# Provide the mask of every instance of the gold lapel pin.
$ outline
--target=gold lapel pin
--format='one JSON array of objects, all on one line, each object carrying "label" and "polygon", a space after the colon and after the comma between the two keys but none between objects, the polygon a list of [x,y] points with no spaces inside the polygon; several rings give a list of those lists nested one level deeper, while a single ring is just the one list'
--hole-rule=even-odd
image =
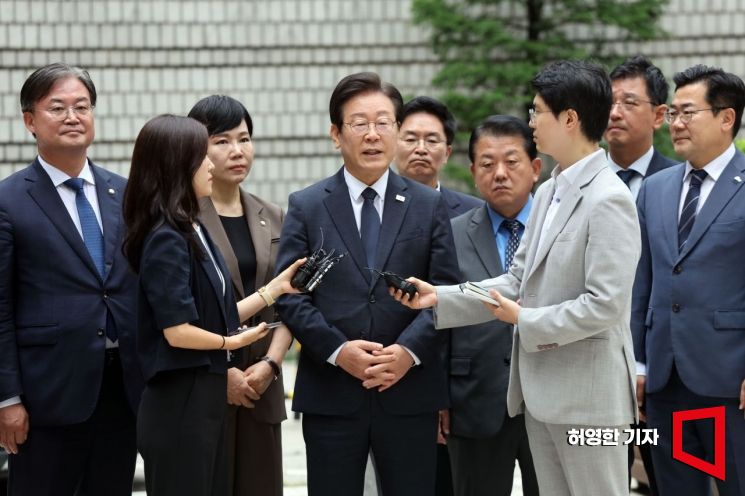
[{"label": "gold lapel pin", "polygon": [[260,225],[264,226],[266,225],[266,221],[262,220],[260,220]]},{"label": "gold lapel pin", "polygon": [[115,190],[113,188],[109,188],[108,191],[108,192],[110,195],[114,195],[115,194]]}]

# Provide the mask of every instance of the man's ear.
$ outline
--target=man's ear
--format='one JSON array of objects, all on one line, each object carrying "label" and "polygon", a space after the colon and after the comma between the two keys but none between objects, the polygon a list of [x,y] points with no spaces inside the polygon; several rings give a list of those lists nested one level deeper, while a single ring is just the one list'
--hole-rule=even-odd
[{"label": "man's ear", "polygon": [[339,149],[341,145],[340,143],[339,130],[336,126],[335,124],[331,124],[329,134],[336,149]]},{"label": "man's ear", "polygon": [[24,124],[27,130],[35,137],[35,131],[34,116],[32,112],[23,112],[23,118]]},{"label": "man's ear", "polygon": [[572,130],[579,127],[580,123],[578,114],[575,110],[570,108],[565,111],[565,125],[568,130]]},{"label": "man's ear", "polygon": [[533,183],[536,184],[540,176],[542,166],[542,162],[541,158],[537,157],[531,161],[531,167],[533,175]]},{"label": "man's ear", "polygon": [[731,132],[731,130],[734,125],[736,114],[735,109],[731,108],[720,109],[721,124],[722,130],[725,131]]},{"label": "man's ear", "polygon": [[654,110],[653,129],[657,130],[663,125],[664,121],[665,112],[667,111],[668,107],[665,103],[657,106]]}]

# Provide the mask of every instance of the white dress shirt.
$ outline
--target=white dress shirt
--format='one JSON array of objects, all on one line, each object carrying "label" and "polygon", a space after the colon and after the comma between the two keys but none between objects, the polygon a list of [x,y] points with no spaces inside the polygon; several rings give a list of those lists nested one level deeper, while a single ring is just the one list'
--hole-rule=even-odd
[{"label": "white dress shirt", "polygon": [[635,170],[638,174],[633,175],[628,184],[630,191],[635,201],[636,200],[642,184],[643,179],[646,177],[648,168],[654,153],[654,148],[650,146],[650,149],[635,161],[626,169],[622,168],[614,162],[610,154],[607,155],[609,166],[614,173],[623,170]]},{"label": "white dress shirt", "polygon": [[542,226],[538,245],[539,249],[544,240],[547,233],[560,206],[561,199],[565,196],[570,187],[576,180],[589,162],[600,154],[605,153],[603,149],[599,149],[563,170],[558,165],[551,171],[551,176],[555,181],[555,190],[544,221]]},{"label": "white dress shirt", "polygon": [[[383,214],[384,202],[390,170],[386,169],[384,173],[376,182],[369,186],[352,175],[345,166],[343,172],[344,178],[348,189],[358,231],[359,232],[361,228],[361,215],[364,199],[362,196],[363,191],[369,187],[375,190],[377,195],[373,201],[374,207],[382,220]],[[341,350],[346,343],[344,343],[335,350],[329,357],[327,361],[333,365],[337,365],[336,360]],[[411,356],[414,361],[414,365],[419,365],[421,362],[417,356],[410,350],[406,347],[401,345]]]}]

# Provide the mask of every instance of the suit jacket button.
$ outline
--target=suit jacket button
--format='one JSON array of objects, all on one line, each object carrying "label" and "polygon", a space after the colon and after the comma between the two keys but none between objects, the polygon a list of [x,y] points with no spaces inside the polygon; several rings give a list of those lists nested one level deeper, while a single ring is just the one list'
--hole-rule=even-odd
[{"label": "suit jacket button", "polygon": [[103,294],[103,299],[106,300],[110,297],[108,295],[105,291]]},{"label": "suit jacket button", "polygon": [[504,361],[505,366],[510,366],[511,360],[510,358],[505,358]]},{"label": "suit jacket button", "polygon": [[673,270],[674,274],[680,274],[682,271],[682,266],[680,265],[676,265]]},{"label": "suit jacket button", "polygon": [[370,295],[368,302],[372,304],[376,303],[376,299],[374,295]]},{"label": "suit jacket button", "polygon": [[103,328],[99,328],[97,331],[97,335],[100,337],[104,336],[104,330]]},{"label": "suit jacket button", "polygon": [[672,310],[674,313],[678,313],[680,310],[680,305],[676,303],[672,305]]}]

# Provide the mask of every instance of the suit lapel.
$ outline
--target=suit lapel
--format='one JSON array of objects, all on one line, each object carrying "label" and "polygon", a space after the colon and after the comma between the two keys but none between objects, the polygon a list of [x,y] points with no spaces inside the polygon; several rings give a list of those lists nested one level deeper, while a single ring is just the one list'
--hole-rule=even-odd
[{"label": "suit lapel", "polygon": [[83,262],[96,276],[101,277],[85,245],[83,240],[51,180],[37,160],[32,165],[32,170],[26,179],[31,183],[28,189],[30,195],[59,231],[63,237]]},{"label": "suit lapel", "polygon": [[742,178],[739,182],[733,178],[745,172],[745,157],[741,154],[738,151],[733,158],[725,168],[716,182],[706,201],[696,216],[693,226],[683,250],[678,258],[680,260],[684,258],[698,242],[718,215],[742,186]]},{"label": "suit lapel", "polygon": [[[539,266],[550,250],[556,238],[566,224],[583,197],[582,189],[591,182],[594,178],[602,169],[607,167],[607,162],[604,154],[597,156],[588,162],[573,183],[569,186],[565,195],[561,200],[557,211],[548,229],[545,234],[545,239],[539,239],[543,236],[537,231],[535,234],[538,243],[536,254],[527,277]],[[543,218],[545,223],[545,213],[543,213]],[[550,206],[551,199],[547,199]],[[542,223],[536,225],[542,226]],[[548,207],[545,208],[547,213]]]},{"label": "suit lapel", "polygon": [[[389,172],[388,183],[386,189],[380,235],[376,252],[375,261],[378,269],[382,270],[385,266],[407,211],[411,202],[411,197],[407,192],[408,187],[401,177],[392,172]],[[377,280],[377,276],[373,278]]]},{"label": "suit lapel", "polygon": [[681,193],[685,170],[685,166],[681,164],[675,174],[673,180],[668,181],[663,187],[663,193],[662,198],[663,210],[662,214],[664,223],[664,232],[667,239],[671,257],[674,260],[678,258],[678,222],[680,197]]},{"label": "suit lapel", "polygon": [[476,253],[490,277],[496,277],[500,275],[504,272],[497,248],[491,220],[487,211],[488,207],[485,205],[481,208],[475,210],[470,220],[466,233]]},{"label": "suit lapel", "polygon": [[[223,292],[223,287],[212,260],[208,252],[204,257],[198,257],[198,262],[207,276],[218,300],[220,305],[221,311],[227,325],[227,317],[225,301],[225,295],[228,291]],[[225,273],[226,267],[220,263],[220,256],[215,245],[212,241],[206,228],[202,225],[202,233],[212,253],[215,258],[215,262],[220,269],[225,279]],[[202,241],[199,238],[198,234],[193,233],[199,246],[203,247]],[[227,278],[225,282],[227,283]]]},{"label": "suit lapel", "polygon": [[[366,265],[366,258],[352,207],[349,191],[344,180],[342,167],[339,172],[328,180],[326,187],[328,194],[323,202],[336,229],[347,249],[349,254],[363,276],[367,281],[371,280],[370,271],[365,269]],[[311,250],[316,250],[318,246],[310,246]]]},{"label": "suit lapel", "polygon": [[116,251],[119,244],[119,231],[121,220],[121,199],[123,192],[116,189],[112,183],[110,175],[104,171],[91,163],[91,169],[96,181],[96,190],[99,208],[103,229],[105,249],[104,254],[105,258],[106,276],[110,273]]},{"label": "suit lapel", "polygon": [[272,236],[272,229],[271,220],[264,215],[264,207],[254,198],[241,189],[241,197],[244,213],[250,230],[256,258],[256,279],[254,283],[254,288],[258,288],[273,274],[269,274]]},{"label": "suit lapel", "polygon": [[217,246],[221,253],[228,269],[231,281],[241,300],[245,297],[243,289],[243,285],[237,258],[228,238],[218,214],[211,199],[208,197],[200,199],[200,220],[209,233],[213,243]]}]

